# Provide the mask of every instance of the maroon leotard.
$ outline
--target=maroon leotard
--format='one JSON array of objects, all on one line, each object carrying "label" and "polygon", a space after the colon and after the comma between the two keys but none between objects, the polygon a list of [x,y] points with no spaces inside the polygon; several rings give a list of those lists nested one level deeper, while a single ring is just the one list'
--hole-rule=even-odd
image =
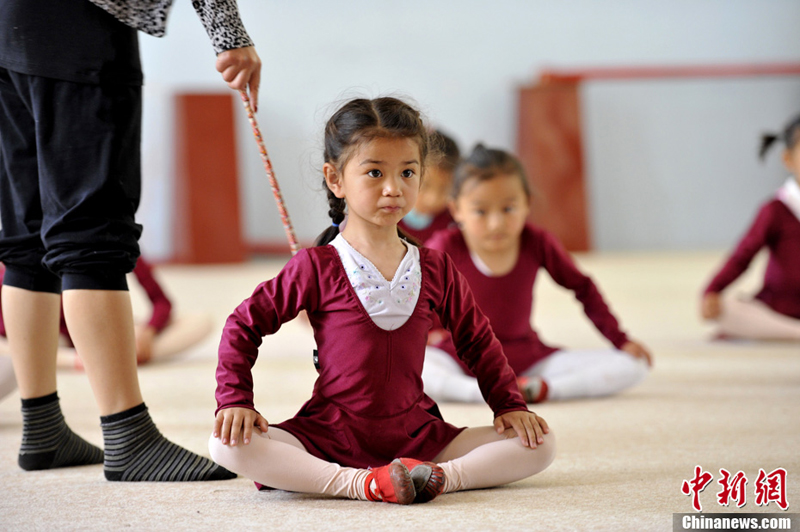
[{"label": "maroon leotard", "polygon": [[[486,276],[476,268],[460,229],[456,228],[438,232],[426,243],[426,247],[446,252],[467,280],[481,309],[488,317],[512,368],[519,374],[559,349],[542,342],[530,323],[533,307],[533,288],[539,268],[543,267],[556,283],[575,292],[575,296],[583,305],[586,314],[602,334],[617,348],[621,348],[628,340],[592,280],[577,268],[568,254],[553,235],[531,224],[524,227],[521,237],[519,257],[515,266],[508,274],[501,276]],[[449,336],[435,346],[454,356],[455,350]],[[461,366],[468,373],[468,368]]]},{"label": "maroon leotard", "polygon": [[527,407],[518,390],[514,375],[487,320],[476,305],[466,282],[446,255],[432,250],[420,249],[422,280],[418,302],[412,315],[402,326],[389,332],[378,327],[368,315],[351,286],[336,250],[331,245],[301,250],[275,278],[259,285],[251,297],[240,304],[226,322],[220,345],[216,396],[218,409],[235,406],[254,409],[252,372],[263,336],[273,333],[303,310],[307,311],[319,352],[319,374],[311,398],[293,418],[276,425],[296,436],[310,453],[322,459],[353,467],[381,466],[400,456],[430,461],[463,430],[441,420],[434,401],[424,394],[421,376],[427,336],[436,316],[454,335],[460,356],[477,376],[484,395],[495,416]]},{"label": "maroon leotard", "polygon": [[738,278],[748,267],[751,261],[761,248],[766,247],[769,251],[769,259],[765,274],[763,286],[755,297],[780,314],[800,319],[800,221],[780,199],[773,199],[761,207],[755,220],[725,264],[705,289],[705,293],[719,293]]}]

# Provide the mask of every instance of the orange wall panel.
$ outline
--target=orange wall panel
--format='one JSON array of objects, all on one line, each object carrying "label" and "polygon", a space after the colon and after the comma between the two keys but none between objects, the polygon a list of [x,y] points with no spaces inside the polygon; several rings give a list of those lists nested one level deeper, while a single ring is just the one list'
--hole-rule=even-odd
[{"label": "orange wall panel", "polygon": [[517,152],[526,171],[534,194],[530,218],[533,222],[555,234],[569,251],[585,251],[590,249],[591,245],[587,211],[587,202],[581,134],[578,83],[548,83],[520,89],[519,98],[519,123]]},{"label": "orange wall panel", "polygon": [[175,261],[189,263],[213,263],[242,262],[245,257],[245,246],[242,235],[232,96],[228,93],[220,94],[181,93],[176,96],[176,182],[175,192],[176,204],[174,223],[175,231]]}]

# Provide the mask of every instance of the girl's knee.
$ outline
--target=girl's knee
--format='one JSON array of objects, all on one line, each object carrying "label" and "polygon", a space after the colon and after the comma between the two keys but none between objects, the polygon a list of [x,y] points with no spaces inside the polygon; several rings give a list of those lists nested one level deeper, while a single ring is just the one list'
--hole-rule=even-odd
[{"label": "girl's knee", "polygon": [[214,437],[212,434],[209,439],[208,446],[210,455],[212,459],[217,463],[224,466],[226,465],[222,463],[226,454],[225,449],[226,446],[222,443],[220,438]]},{"label": "girl's knee", "polygon": [[209,452],[213,461],[231,471],[237,472],[237,465],[241,460],[241,456],[243,449],[239,447],[233,447],[223,444],[220,438],[217,438],[212,435],[209,440]]},{"label": "girl's knee", "polygon": [[650,371],[650,367],[645,360],[641,359],[633,359],[634,367],[632,370],[631,382],[629,386],[630,387],[634,386],[642,382],[646,378]]},{"label": "girl's knee", "polygon": [[212,434],[209,439],[209,452],[212,459],[218,464],[230,470],[243,475],[243,471],[269,454],[268,449],[264,444],[264,440],[269,441],[269,439],[258,430],[254,430],[252,441],[248,444],[241,444],[234,446],[223,444],[220,438],[216,438]]},{"label": "girl's knee", "polygon": [[546,469],[553,461],[556,455],[556,440],[552,430],[552,428],[549,433],[543,435],[544,443],[538,445],[536,449],[539,455],[537,458],[541,466],[541,470]]},{"label": "girl's knee", "polygon": [[613,372],[608,377],[608,382],[613,384],[611,386],[617,388],[610,392],[615,393],[632,387],[639,384],[646,378],[650,371],[650,367],[644,359],[640,358],[635,358],[623,352],[624,356],[620,356],[615,367]]}]

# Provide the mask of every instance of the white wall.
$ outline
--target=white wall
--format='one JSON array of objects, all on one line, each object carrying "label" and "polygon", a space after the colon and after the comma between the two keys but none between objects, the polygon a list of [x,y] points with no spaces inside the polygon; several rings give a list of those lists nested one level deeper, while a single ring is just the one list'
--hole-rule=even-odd
[{"label": "white wall", "polygon": [[[375,96],[394,92],[414,98],[433,123],[452,131],[464,148],[478,140],[509,149],[515,147],[517,86],[533,80],[542,67],[576,67],[797,61],[800,57],[800,1],[787,0],[679,0],[671,2],[608,0],[525,0],[490,2],[471,0],[373,0],[323,1],[238,0],[243,18],[264,62],[259,120],[299,238],[312,239],[327,223],[317,169],[320,165],[320,133],[334,101],[351,94]],[[146,227],[142,243],[145,252],[156,258],[169,256],[172,159],[171,96],[177,90],[221,90],[223,85],[213,67],[214,55],[189,0],[177,0],[171,16],[168,36],[162,40],[142,36],[141,45],[145,74],[144,195],[140,218]],[[237,113],[246,237],[253,241],[280,242],[284,236],[244,114]],[[724,232],[702,244],[723,245],[730,232]],[[723,185],[727,176],[701,175]],[[641,175],[621,175],[622,184]],[[715,124],[702,124],[711,137]],[[753,136],[765,124],[752,123]],[[788,102],[784,113],[787,118],[793,104]],[[676,139],[666,131],[658,138]]]},{"label": "white wall", "polygon": [[603,250],[730,248],[752,222],[759,205],[771,197],[789,174],[780,161],[782,147],[774,146],[763,163],[757,158],[762,133],[779,131],[791,114],[800,114],[800,76],[782,77],[600,81],[587,83],[582,97],[592,239],[595,248]]}]

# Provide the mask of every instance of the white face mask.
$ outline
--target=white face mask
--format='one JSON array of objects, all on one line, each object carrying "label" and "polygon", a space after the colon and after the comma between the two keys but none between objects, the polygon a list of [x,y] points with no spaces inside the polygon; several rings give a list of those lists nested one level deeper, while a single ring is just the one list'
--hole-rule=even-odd
[{"label": "white face mask", "polygon": [[783,202],[796,217],[800,220],[800,186],[794,177],[790,176],[782,187],[778,191],[777,196],[779,200]]},{"label": "white face mask", "polygon": [[425,229],[431,224],[433,220],[433,216],[419,213],[413,209],[403,218],[403,222],[412,229],[417,230]]}]

